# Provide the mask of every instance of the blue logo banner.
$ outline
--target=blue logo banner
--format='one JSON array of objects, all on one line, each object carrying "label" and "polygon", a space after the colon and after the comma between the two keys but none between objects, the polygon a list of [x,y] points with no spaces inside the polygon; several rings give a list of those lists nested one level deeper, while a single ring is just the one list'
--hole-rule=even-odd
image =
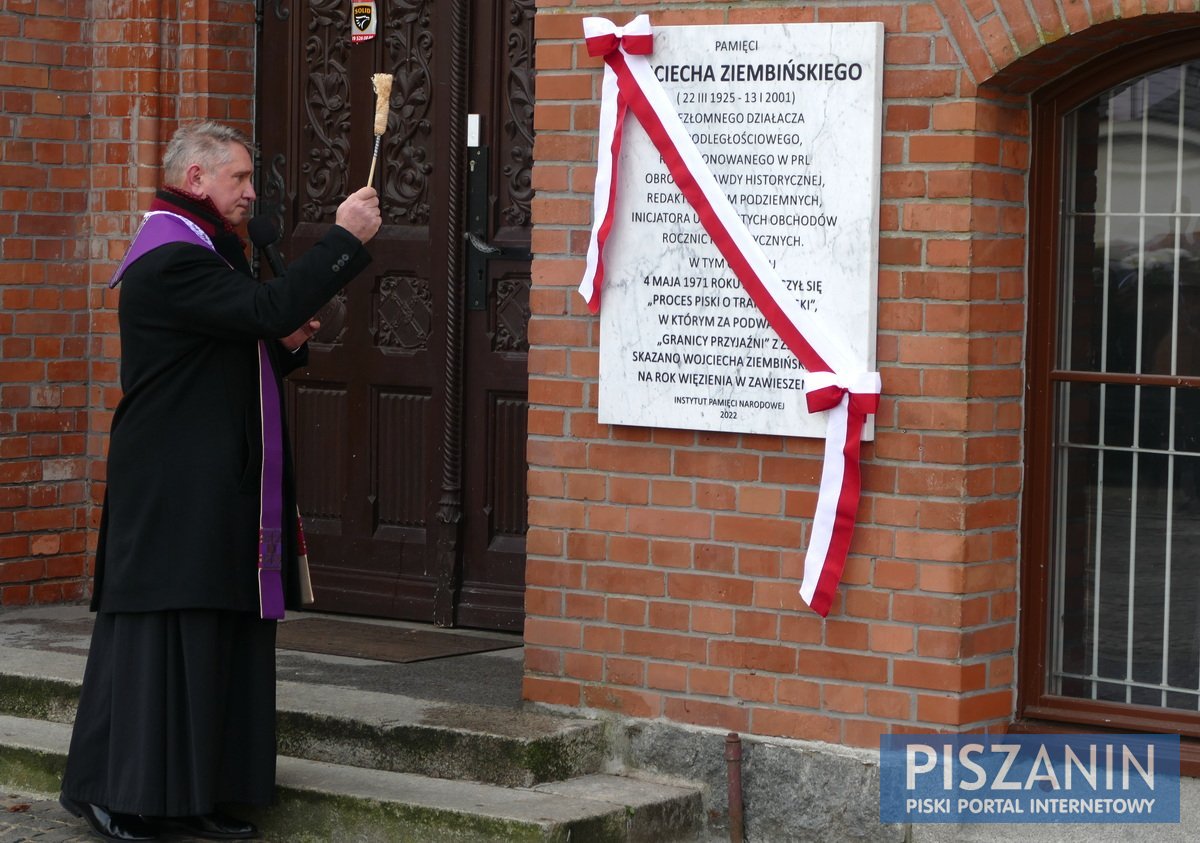
[{"label": "blue logo banner", "polygon": [[1180,818],[1179,736],[1136,734],[960,735],[892,734],[880,738],[881,789],[880,794],[880,821],[887,823],[1178,823]]}]

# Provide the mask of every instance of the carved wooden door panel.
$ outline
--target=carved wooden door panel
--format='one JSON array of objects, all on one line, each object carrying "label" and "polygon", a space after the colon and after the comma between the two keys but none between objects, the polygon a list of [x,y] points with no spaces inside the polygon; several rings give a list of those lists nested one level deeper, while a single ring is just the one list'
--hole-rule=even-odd
[{"label": "carved wooden door panel", "polygon": [[[384,226],[369,246],[374,263],[322,313],[323,329],[310,345],[309,365],[289,378],[288,409],[298,486],[319,610],[503,629],[521,628],[525,521],[525,433],[530,173],[532,146],[532,0],[377,0],[376,38],[352,44],[354,5],[350,0],[265,0],[259,70],[260,210],[277,214],[285,256],[300,254],[326,231],[342,198],[366,183],[373,141],[373,73],[393,73],[392,108],[373,182],[381,195]],[[477,137],[487,159],[482,227],[473,239],[487,258],[469,255],[465,232],[469,206],[480,213],[479,178],[470,167],[479,154],[467,145]],[[476,270],[473,301],[468,299],[467,262]]]},{"label": "carved wooden door panel", "polygon": [[529,248],[533,133],[533,19],[536,0],[475,0],[473,32],[491,32],[489,44],[476,39],[473,56],[493,55],[496,61],[471,60],[469,112],[479,115],[480,143],[468,150],[466,321],[464,356],[465,392],[464,488],[467,519],[457,615],[463,625],[520,630],[523,624],[526,515],[527,368],[530,274]]}]

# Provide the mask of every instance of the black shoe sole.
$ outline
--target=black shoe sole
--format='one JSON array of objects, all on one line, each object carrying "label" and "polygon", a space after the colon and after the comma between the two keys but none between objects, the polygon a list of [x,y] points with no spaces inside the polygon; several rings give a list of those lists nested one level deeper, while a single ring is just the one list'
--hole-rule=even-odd
[{"label": "black shoe sole", "polygon": [[94,833],[105,839],[114,840],[154,840],[158,839],[157,835],[139,835],[132,837],[116,837],[105,832],[96,822],[91,813],[72,800],[60,794],[59,803],[67,812],[76,817],[84,820]]}]

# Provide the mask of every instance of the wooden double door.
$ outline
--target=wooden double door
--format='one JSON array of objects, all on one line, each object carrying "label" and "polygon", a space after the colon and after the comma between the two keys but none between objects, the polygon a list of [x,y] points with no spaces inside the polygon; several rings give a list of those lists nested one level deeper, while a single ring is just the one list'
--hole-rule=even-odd
[{"label": "wooden double door", "polygon": [[390,115],[373,180],[381,199],[383,227],[368,247],[374,262],[321,313],[322,330],[310,345],[309,365],[289,378],[287,401],[300,506],[307,536],[318,610],[514,631],[522,625],[526,519],[527,348],[533,92],[533,0],[377,0],[375,38],[351,41],[368,9],[349,0],[265,0],[261,24],[258,111],[260,209],[277,218],[284,257],[301,254],[327,230],[343,197],[366,184],[372,159],[376,72],[393,74]]}]

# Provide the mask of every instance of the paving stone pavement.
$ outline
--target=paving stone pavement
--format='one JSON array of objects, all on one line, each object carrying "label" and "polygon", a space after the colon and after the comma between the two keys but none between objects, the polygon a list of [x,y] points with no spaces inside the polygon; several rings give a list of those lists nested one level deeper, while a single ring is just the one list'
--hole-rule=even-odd
[{"label": "paving stone pavement", "polygon": [[21,841],[38,841],[42,843],[82,843],[96,840],[84,824],[65,811],[56,800],[46,796],[5,792],[0,800],[0,843],[17,843]]},{"label": "paving stone pavement", "polygon": [[[0,843],[22,843],[27,840],[39,843],[94,843],[101,838],[93,834],[83,820],[72,816],[58,804],[57,798],[42,794],[26,794],[4,791],[0,796]],[[164,833],[160,839],[172,843],[202,843],[199,838]]]}]

